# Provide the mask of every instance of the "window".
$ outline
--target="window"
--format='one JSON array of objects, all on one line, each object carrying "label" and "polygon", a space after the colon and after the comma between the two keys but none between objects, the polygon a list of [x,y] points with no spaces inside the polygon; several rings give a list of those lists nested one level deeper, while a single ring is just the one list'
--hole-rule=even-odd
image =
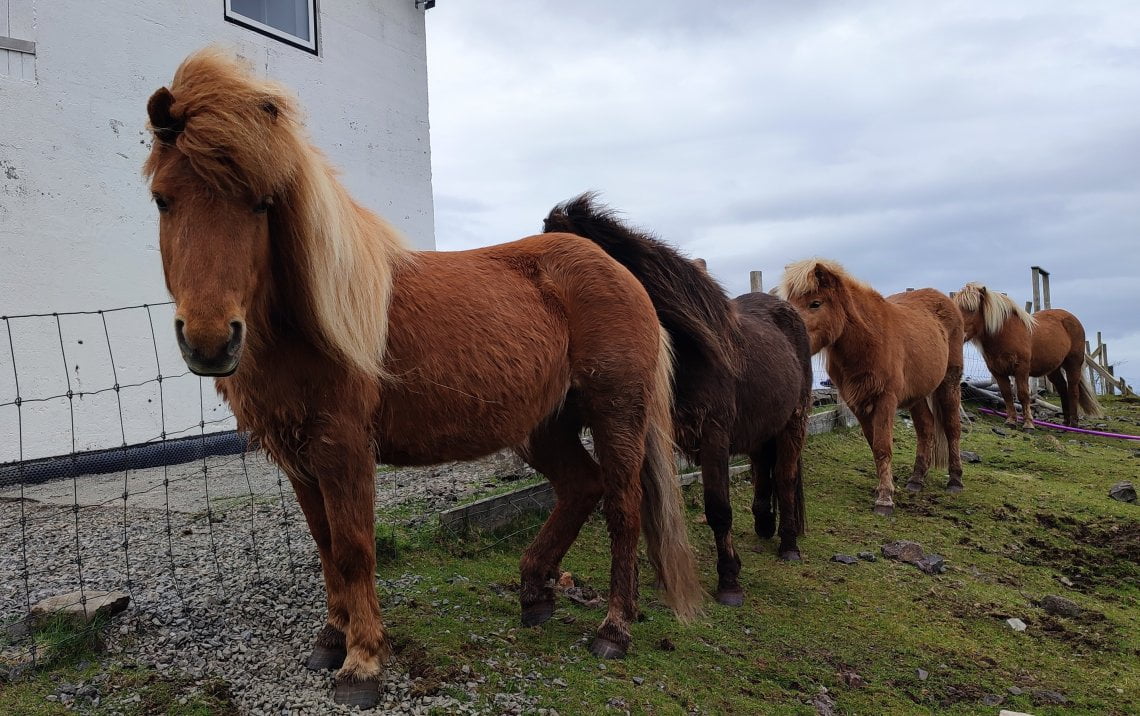
[{"label": "window", "polygon": [[317,53],[317,0],[225,0],[225,18],[229,21],[256,31],[313,53]]}]

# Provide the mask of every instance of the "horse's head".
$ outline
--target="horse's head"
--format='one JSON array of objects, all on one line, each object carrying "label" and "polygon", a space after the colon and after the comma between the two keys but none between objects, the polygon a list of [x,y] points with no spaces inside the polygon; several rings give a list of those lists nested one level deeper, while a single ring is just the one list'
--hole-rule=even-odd
[{"label": "horse's head", "polygon": [[848,320],[844,296],[844,273],[837,263],[821,259],[810,259],[787,265],[776,294],[791,303],[803,319],[809,335],[812,354],[817,353],[838,340]]},{"label": "horse's head", "polygon": [[166,283],[176,305],[174,326],[179,347],[190,370],[199,375],[226,376],[237,370],[248,336],[247,319],[256,308],[270,269],[270,223],[274,196],[285,183],[287,163],[275,125],[283,121],[281,99],[263,85],[254,84],[236,65],[214,52],[193,54],[179,69],[171,88],[161,88],[150,98],[147,108],[154,141],[145,168],[159,215],[159,243]]},{"label": "horse's head", "polygon": [[960,290],[954,293],[953,299],[961,314],[964,326],[964,341],[968,342],[975,339],[986,331],[986,318],[983,310],[986,303],[988,289],[980,283],[968,283]]}]

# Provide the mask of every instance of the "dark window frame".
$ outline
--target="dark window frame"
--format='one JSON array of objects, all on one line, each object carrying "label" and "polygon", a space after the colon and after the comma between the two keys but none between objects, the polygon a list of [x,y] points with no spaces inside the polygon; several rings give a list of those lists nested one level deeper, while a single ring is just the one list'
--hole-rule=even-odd
[{"label": "dark window frame", "polygon": [[301,38],[259,22],[238,13],[231,8],[231,0],[223,0],[223,11],[225,21],[266,36],[311,54],[319,56],[319,0],[307,0],[310,6],[311,28],[311,47]]}]

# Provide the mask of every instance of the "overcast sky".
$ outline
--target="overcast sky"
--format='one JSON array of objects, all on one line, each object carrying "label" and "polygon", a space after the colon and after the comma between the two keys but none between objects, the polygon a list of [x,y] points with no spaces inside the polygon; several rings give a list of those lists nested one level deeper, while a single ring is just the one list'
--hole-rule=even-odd
[{"label": "overcast sky", "polygon": [[1022,301],[1029,298],[1031,264],[1051,270],[1053,305],[1074,311],[1092,336],[1103,330],[1119,373],[1140,382],[1140,2],[1116,2],[693,2],[689,0],[483,2],[443,0],[427,16],[436,241],[441,251],[498,243],[538,232],[550,206],[587,189],[599,190],[609,204],[692,256],[701,256],[733,296],[748,289],[748,271],[761,268],[768,288],[790,261],[815,255],[836,259],[884,293],[929,285],[948,291],[977,279]]}]

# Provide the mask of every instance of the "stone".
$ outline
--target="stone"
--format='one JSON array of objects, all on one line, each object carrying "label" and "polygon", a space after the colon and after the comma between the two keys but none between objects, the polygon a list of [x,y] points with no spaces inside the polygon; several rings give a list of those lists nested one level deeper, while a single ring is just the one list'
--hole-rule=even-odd
[{"label": "stone", "polygon": [[1067,697],[1060,693],[1055,691],[1043,689],[1034,689],[1029,692],[1032,703],[1037,706],[1048,705],[1062,705],[1068,703]]},{"label": "stone", "polygon": [[848,565],[857,564],[858,560],[854,557],[847,555],[841,554],[837,554],[832,556],[830,561]]},{"label": "stone", "polygon": [[991,429],[994,434],[1001,436],[1008,436],[1009,434],[1007,431],[1001,428],[993,427]]},{"label": "stone", "polygon": [[1073,617],[1079,616],[1082,610],[1080,606],[1075,602],[1069,599],[1062,597],[1053,595],[1049,595],[1040,600],[1039,606],[1047,613],[1060,616]]},{"label": "stone", "polygon": [[982,705],[991,707],[999,705],[1004,701],[1003,697],[997,694],[987,694],[982,697],[981,701]]},{"label": "stone", "polygon": [[946,571],[945,559],[941,555],[932,554],[924,557],[914,564],[926,574],[940,574]]},{"label": "stone", "polygon": [[967,463],[975,464],[983,462],[981,458],[977,453],[971,451],[964,450],[960,451],[961,460]]},{"label": "stone", "polygon": [[[112,616],[126,609],[130,601],[130,597],[127,593],[96,590],[84,590],[49,597],[32,606],[30,611],[33,617],[40,621],[50,617],[58,616],[88,624],[98,616]],[[82,603],[85,595],[86,601]]]},{"label": "stone", "polygon": [[920,544],[912,541],[904,540],[901,540],[882,545],[881,552],[884,557],[888,559],[892,559],[908,563],[915,564],[923,558],[923,549]]},{"label": "stone", "polygon": [[1012,695],[1017,696],[1022,694],[1023,690],[1019,687],[1015,686],[1011,686],[1006,690]]},{"label": "stone", "polygon": [[876,562],[877,558],[875,554],[871,552],[866,551],[862,551],[856,554],[858,559],[869,562]]},{"label": "stone", "polygon": [[1131,482],[1127,481],[1122,481],[1112,486],[1107,495],[1112,499],[1122,502],[1134,504],[1137,502],[1137,491]]},{"label": "stone", "polygon": [[999,711],[999,716],[1034,716],[1031,714],[1003,709]]},{"label": "stone", "polygon": [[639,686],[643,684],[645,680],[643,677],[635,676],[632,679],[632,680],[634,684]]},{"label": "stone", "polygon": [[929,675],[928,672],[920,668],[916,670],[917,678],[921,681],[926,681]]},{"label": "stone", "polygon": [[1006,623],[1015,631],[1019,632],[1023,632],[1027,629],[1027,625],[1020,619],[1015,617],[1006,619]]},{"label": "stone", "polygon": [[835,702],[830,696],[826,688],[821,686],[819,692],[810,700],[810,705],[815,708],[817,716],[834,716],[835,712]]}]

